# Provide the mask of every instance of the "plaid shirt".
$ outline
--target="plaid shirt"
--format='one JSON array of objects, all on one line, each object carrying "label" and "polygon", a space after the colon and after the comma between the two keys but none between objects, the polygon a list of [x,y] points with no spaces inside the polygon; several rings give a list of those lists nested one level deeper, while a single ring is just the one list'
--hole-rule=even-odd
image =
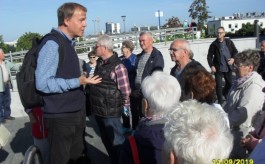
[{"label": "plaid shirt", "polygon": [[118,88],[121,92],[123,98],[124,104],[124,105],[128,110],[130,106],[130,101],[129,97],[131,92],[131,90],[129,82],[128,75],[126,67],[122,64],[120,64],[116,66],[114,71],[111,72],[111,79],[113,79],[117,84]]}]

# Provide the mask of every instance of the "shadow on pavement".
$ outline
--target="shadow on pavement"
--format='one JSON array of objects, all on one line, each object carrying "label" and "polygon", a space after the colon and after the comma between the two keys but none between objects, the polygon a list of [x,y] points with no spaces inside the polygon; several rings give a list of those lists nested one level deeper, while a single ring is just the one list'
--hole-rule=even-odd
[{"label": "shadow on pavement", "polygon": [[0,149],[0,163],[4,162],[6,159],[9,153],[3,149]]},{"label": "shadow on pavement", "polygon": [[19,129],[16,133],[14,137],[10,143],[11,149],[12,149],[14,153],[23,153],[21,154],[25,155],[25,153],[30,146],[33,145],[33,140],[31,134],[31,124],[28,122],[24,124],[24,127]]}]

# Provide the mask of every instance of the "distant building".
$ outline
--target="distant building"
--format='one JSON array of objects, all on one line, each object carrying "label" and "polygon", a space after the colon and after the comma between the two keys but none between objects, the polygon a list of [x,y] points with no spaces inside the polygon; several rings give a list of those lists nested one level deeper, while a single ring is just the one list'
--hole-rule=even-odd
[{"label": "distant building", "polygon": [[256,12],[248,12],[250,13],[246,13],[245,15],[241,13],[234,13],[233,16],[225,16],[221,18],[214,17],[212,21],[208,21],[207,25],[208,29],[208,34],[211,35],[215,34],[216,31],[218,27],[222,26],[224,27],[226,32],[229,32],[234,33],[238,30],[241,29],[243,24],[248,24],[246,23],[254,24],[254,20],[258,20],[258,24],[263,28],[265,28],[265,12],[260,13]]},{"label": "distant building", "polygon": [[17,45],[17,38],[16,40],[9,42],[4,42],[5,44],[16,47]]},{"label": "distant building", "polygon": [[107,22],[106,25],[106,34],[120,34],[120,23]]}]

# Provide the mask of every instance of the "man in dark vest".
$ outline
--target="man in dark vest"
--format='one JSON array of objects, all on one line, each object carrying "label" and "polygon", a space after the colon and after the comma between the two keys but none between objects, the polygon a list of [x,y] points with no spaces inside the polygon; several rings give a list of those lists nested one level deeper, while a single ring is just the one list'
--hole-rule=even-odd
[{"label": "man in dark vest", "polygon": [[95,119],[98,125],[101,135],[101,139],[109,155],[112,164],[117,164],[119,160],[120,147],[123,143],[125,139],[122,132],[121,115],[124,109],[130,110],[130,102],[129,98],[131,91],[126,67],[122,63],[118,57],[117,53],[113,52],[113,43],[111,38],[107,35],[103,35],[98,38],[95,49],[98,57],[97,64],[94,74],[102,77],[102,82],[95,85],[91,85],[90,90],[90,99],[92,108],[92,112],[95,116]]},{"label": "man in dark vest", "polygon": [[58,16],[58,28],[54,28],[52,32],[56,33],[63,39],[64,49],[63,60],[58,67],[59,59],[59,45],[59,41],[54,37],[49,37],[41,43],[42,47],[39,52],[39,56],[37,61],[36,76],[36,89],[46,94],[43,96],[44,102],[44,122],[48,129],[48,136],[50,151],[50,164],[80,163],[84,148],[83,139],[83,134],[85,126],[85,97],[82,85],[85,84],[95,84],[100,82],[100,79],[93,77],[86,78],[85,76],[81,76],[78,57],[74,47],[74,38],[83,36],[86,25],[86,13],[87,9],[82,5],[75,3],[66,3],[59,7],[57,12]]}]

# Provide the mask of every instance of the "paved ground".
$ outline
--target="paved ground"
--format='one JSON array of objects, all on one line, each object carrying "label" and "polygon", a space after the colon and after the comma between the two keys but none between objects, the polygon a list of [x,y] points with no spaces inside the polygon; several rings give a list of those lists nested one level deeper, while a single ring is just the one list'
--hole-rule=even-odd
[{"label": "paved ground", "polygon": [[[0,163],[3,164],[21,164],[23,161],[26,150],[33,144],[33,141],[31,135],[31,126],[27,117],[19,117],[14,120],[10,121],[8,121],[4,124],[9,131],[10,131],[12,136],[8,144],[1,150],[0,151]],[[86,122],[87,126],[86,131],[86,137],[87,146],[89,151],[89,155],[93,164],[108,164],[108,156],[106,155],[106,151],[99,137],[98,130],[93,117],[89,117]]]}]

